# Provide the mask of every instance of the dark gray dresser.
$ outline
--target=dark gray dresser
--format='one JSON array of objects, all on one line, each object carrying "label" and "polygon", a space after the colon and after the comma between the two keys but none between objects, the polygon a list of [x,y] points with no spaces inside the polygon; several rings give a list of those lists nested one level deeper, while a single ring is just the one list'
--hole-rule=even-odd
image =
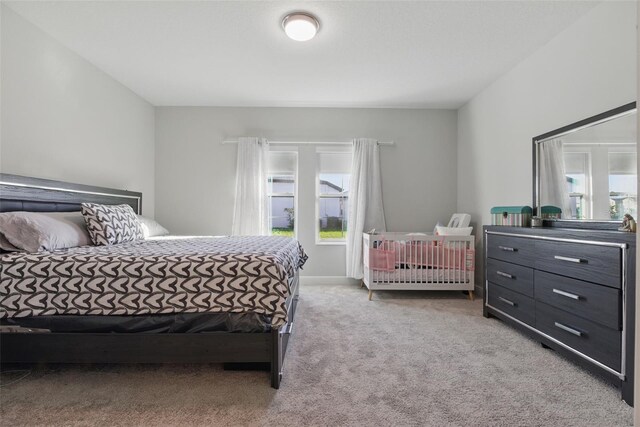
[{"label": "dark gray dresser", "polygon": [[633,405],[633,384],[635,293],[635,234],[614,231],[582,230],[562,228],[530,228],[486,226],[484,230],[485,268],[484,316],[501,319],[537,340],[545,347],[553,349],[585,368],[604,377],[620,387],[623,401]]}]

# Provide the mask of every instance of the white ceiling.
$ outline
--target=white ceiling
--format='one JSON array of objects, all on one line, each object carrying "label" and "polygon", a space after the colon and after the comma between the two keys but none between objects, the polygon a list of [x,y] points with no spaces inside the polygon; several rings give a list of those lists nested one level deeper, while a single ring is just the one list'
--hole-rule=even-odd
[{"label": "white ceiling", "polygon": [[[555,1],[468,2],[450,1],[371,1],[282,1],[170,2],[166,1],[120,2],[61,1],[47,2],[8,1],[6,5],[155,105],[374,107],[457,108],[590,10],[597,2]],[[300,43],[287,39],[280,26],[282,17],[295,9],[314,13],[322,24],[319,34],[310,42]]]}]

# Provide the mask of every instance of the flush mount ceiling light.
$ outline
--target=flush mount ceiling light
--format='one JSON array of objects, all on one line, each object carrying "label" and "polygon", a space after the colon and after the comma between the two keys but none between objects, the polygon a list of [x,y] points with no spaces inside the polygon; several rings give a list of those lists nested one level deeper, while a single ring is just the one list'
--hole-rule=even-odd
[{"label": "flush mount ceiling light", "polygon": [[283,20],[281,25],[288,37],[297,41],[307,41],[313,38],[319,30],[319,22],[313,15],[302,12],[289,13]]}]

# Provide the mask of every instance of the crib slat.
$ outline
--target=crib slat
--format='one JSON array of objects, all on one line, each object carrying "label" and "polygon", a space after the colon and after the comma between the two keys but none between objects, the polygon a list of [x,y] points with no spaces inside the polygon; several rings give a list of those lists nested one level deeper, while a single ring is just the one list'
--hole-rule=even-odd
[{"label": "crib slat", "polygon": [[458,262],[457,267],[457,272],[456,283],[460,283],[461,282],[460,278],[460,274],[462,266],[461,261],[461,255],[463,252],[464,242],[460,241],[458,246],[457,261]]},{"label": "crib slat", "polygon": [[451,283],[451,274],[452,266],[451,262],[452,254],[451,252],[453,247],[455,247],[455,241],[449,242],[445,249],[446,250],[446,254],[447,272],[446,270],[447,278],[447,283]]},{"label": "crib slat", "polygon": [[402,244],[403,250],[402,265],[404,265],[403,277],[403,281],[406,282],[410,282],[410,271],[408,268],[408,256],[407,251],[412,249],[411,248],[412,242],[412,240],[405,241],[403,245]]}]

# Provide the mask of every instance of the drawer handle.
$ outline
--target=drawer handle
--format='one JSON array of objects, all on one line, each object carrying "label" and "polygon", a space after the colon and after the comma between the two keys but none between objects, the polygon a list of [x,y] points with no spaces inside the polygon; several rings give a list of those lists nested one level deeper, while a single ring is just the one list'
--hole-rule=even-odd
[{"label": "drawer handle", "polygon": [[498,248],[504,251],[512,252],[516,252],[518,250],[515,248],[503,246],[498,246]]},{"label": "drawer handle", "polygon": [[570,298],[575,300],[579,300],[581,296],[574,294],[554,288],[552,291],[557,294],[562,296]]},{"label": "drawer handle", "polygon": [[498,297],[498,299],[514,307],[518,305],[512,301],[509,300],[502,297]]},{"label": "drawer handle", "polygon": [[496,271],[496,274],[503,277],[511,279],[514,279],[514,276],[510,274],[500,271]]},{"label": "drawer handle", "polygon": [[580,337],[582,336],[582,332],[570,327],[558,322],[554,322],[554,323],[556,327],[561,329],[574,335]]},{"label": "drawer handle", "polygon": [[558,260],[575,263],[582,263],[583,261],[583,260],[579,258],[575,258],[562,256],[560,256],[557,255],[553,257],[557,260]]}]

